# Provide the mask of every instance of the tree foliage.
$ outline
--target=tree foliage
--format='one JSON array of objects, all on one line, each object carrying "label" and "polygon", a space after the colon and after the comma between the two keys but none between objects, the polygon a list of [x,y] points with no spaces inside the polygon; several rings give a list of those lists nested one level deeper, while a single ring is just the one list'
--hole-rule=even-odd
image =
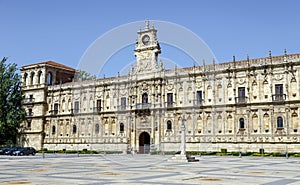
[{"label": "tree foliage", "polygon": [[0,63],[0,144],[12,143],[16,143],[17,134],[18,132],[18,128],[20,127],[20,123],[24,120],[25,116],[25,111],[22,107],[22,103],[23,97],[21,89],[20,75],[18,73],[17,65],[13,63],[6,64],[7,58],[3,58]]},{"label": "tree foliage", "polygon": [[95,75],[91,75],[91,74],[83,70],[77,70],[76,73],[75,77],[76,81],[82,81],[96,79],[96,76]]}]

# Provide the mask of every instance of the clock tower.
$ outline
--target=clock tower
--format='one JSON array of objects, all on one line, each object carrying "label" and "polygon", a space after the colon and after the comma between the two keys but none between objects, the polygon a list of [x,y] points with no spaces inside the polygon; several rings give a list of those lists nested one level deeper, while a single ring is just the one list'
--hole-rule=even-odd
[{"label": "clock tower", "polygon": [[134,54],[137,60],[136,72],[148,72],[157,71],[158,69],[158,56],[161,52],[161,50],[156,36],[157,30],[156,30],[153,25],[151,29],[149,26],[149,20],[146,20],[146,26],[144,30],[142,30],[138,31],[138,38],[136,43],[136,47],[134,51]]}]

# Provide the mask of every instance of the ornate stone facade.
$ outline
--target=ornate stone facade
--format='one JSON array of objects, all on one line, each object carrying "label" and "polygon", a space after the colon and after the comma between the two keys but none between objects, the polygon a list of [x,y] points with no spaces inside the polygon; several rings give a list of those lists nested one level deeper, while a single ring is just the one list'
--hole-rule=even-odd
[{"label": "ornate stone facade", "polygon": [[24,106],[28,112],[26,121],[22,125],[19,141],[21,145],[58,150],[64,149],[71,150],[83,149],[102,150],[133,151],[140,153],[146,153],[150,150],[167,151],[180,151],[180,126],[184,118],[186,127],[186,149],[201,151],[218,151],[222,148],[237,151],[258,151],[263,148],[267,151],[275,151],[279,152],[287,150],[300,152],[300,130],[299,126],[300,88],[300,54],[283,55],[274,57],[270,55],[264,58],[235,61],[225,63],[205,65],[171,70],[165,70],[158,62],[158,55],[161,51],[156,36],[156,30],[147,25],[145,29],[138,32],[135,54],[137,61],[137,67],[126,76],[122,76],[78,82],[74,81],[75,69],[53,62],[45,62],[21,67],[23,87],[25,94]]}]

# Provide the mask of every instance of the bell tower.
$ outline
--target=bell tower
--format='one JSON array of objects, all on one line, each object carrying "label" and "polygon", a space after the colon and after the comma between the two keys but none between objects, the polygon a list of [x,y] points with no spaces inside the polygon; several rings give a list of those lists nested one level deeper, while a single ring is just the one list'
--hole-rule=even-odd
[{"label": "bell tower", "polygon": [[138,32],[138,36],[135,49],[134,54],[137,60],[136,72],[150,72],[158,70],[158,56],[161,52],[161,50],[156,36],[157,30],[156,30],[153,25],[151,29],[149,26],[149,20],[146,20],[146,25],[144,30],[139,30]]}]

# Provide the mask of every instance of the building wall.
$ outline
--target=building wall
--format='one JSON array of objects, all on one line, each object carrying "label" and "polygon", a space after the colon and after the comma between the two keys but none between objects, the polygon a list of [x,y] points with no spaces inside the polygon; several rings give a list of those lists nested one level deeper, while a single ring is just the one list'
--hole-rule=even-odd
[{"label": "building wall", "polygon": [[[46,73],[51,70],[54,75],[58,70],[62,73],[67,71],[48,65],[38,67],[34,66],[23,68],[22,72],[25,97],[33,96],[34,104],[24,104],[27,110],[32,108],[31,125],[29,129],[24,122],[20,142],[25,145],[30,145],[38,148],[59,149],[75,149],[112,150],[125,151],[130,150],[139,151],[141,134],[145,132],[150,135],[150,143],[158,150],[179,150],[180,137],[181,133],[180,126],[183,120],[186,126],[186,132],[187,150],[195,150],[208,151],[224,149],[233,150],[257,151],[262,147],[270,151],[281,151],[288,147],[289,151],[300,151],[299,140],[299,123],[300,89],[299,82],[300,54],[288,55],[245,60],[227,63],[206,65],[180,69],[168,70],[159,69],[149,72],[132,72],[127,76],[93,80],[81,82],[72,82],[50,85],[46,83]],[[37,74],[42,72],[40,85],[35,77],[32,86],[24,74],[31,74],[32,70]],[[202,99],[197,99],[200,91],[202,92]],[[120,129],[122,123],[124,130]],[[167,126],[171,122],[171,128]],[[145,93],[148,97],[146,102]]]}]

